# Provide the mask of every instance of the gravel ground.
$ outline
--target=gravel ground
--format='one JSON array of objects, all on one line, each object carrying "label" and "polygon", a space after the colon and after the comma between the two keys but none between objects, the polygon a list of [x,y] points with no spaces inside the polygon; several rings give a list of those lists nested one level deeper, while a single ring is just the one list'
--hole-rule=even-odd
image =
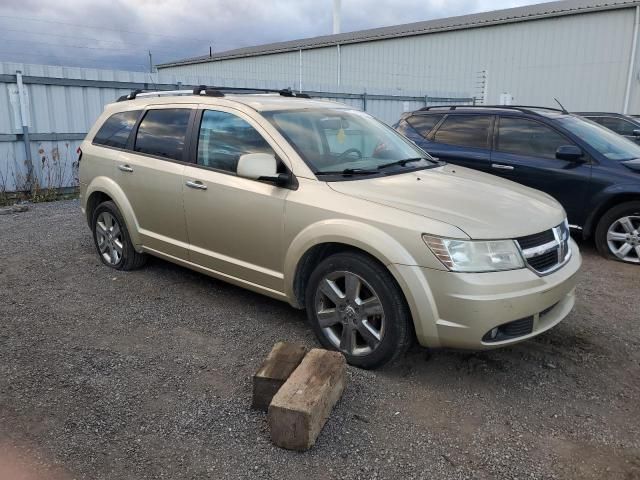
[{"label": "gravel ground", "polygon": [[251,375],[276,341],[285,340],[317,346],[302,313],[280,303],[159,260],[152,260],[141,271],[118,273],[100,265],[76,200],[32,206],[29,211],[0,217],[0,479],[35,478],[137,479],[264,478],[284,479],[377,478],[521,478],[640,479],[640,316],[638,312],[640,268],[601,259],[589,244],[582,244],[584,263],[575,311],[562,324],[540,337],[511,348],[482,353],[414,350],[395,364],[378,371],[348,370],[348,386],[311,452],[298,453],[281,450],[271,445],[264,415],[250,410]]}]

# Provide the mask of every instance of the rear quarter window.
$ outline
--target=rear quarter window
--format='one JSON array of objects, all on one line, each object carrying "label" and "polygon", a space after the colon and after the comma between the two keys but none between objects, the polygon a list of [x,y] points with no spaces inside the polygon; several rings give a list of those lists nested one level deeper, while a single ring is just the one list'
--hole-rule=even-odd
[{"label": "rear quarter window", "polygon": [[119,148],[126,148],[129,136],[140,114],[140,110],[129,111],[116,113],[110,116],[99,129],[93,140],[94,144]]}]

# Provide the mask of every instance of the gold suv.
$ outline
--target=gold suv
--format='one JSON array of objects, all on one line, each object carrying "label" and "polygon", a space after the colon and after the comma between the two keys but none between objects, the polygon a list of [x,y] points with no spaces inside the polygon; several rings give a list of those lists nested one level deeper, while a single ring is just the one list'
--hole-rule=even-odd
[{"label": "gold suv", "polygon": [[513,344],[544,332],[565,318],[574,306],[574,288],[582,257],[570,236],[564,210],[552,197],[506,180],[436,160],[390,128],[365,113],[334,102],[310,100],[287,90],[270,94],[237,94],[201,87],[193,91],[133,93],[108,106],[80,147],[81,207],[92,230],[98,254],[105,265],[122,271],[140,267],[147,253],[305,309],[321,345],[341,351],[350,363],[367,369],[388,362],[409,346],[415,337],[422,346],[482,349]]}]

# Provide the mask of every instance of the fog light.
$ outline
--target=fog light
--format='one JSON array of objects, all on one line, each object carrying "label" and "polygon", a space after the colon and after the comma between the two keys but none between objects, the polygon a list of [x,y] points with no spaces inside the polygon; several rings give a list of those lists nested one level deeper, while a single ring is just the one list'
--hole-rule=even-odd
[{"label": "fog light", "polygon": [[498,334],[498,327],[494,327],[489,333],[489,336],[492,340],[496,338]]}]

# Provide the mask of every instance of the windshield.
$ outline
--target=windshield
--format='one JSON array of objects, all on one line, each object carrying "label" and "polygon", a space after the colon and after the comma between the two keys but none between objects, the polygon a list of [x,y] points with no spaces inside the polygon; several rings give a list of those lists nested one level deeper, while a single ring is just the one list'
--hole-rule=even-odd
[{"label": "windshield", "polygon": [[387,173],[430,167],[438,165],[428,154],[414,145],[392,129],[365,113],[356,110],[338,109],[298,109],[294,110],[264,112],[263,114],[287,139],[317,175],[345,175]]},{"label": "windshield", "polygon": [[632,141],[609,130],[589,120],[572,116],[567,116],[558,120],[562,126],[580,138],[600,153],[609,159],[621,161],[640,158],[640,147]]}]

